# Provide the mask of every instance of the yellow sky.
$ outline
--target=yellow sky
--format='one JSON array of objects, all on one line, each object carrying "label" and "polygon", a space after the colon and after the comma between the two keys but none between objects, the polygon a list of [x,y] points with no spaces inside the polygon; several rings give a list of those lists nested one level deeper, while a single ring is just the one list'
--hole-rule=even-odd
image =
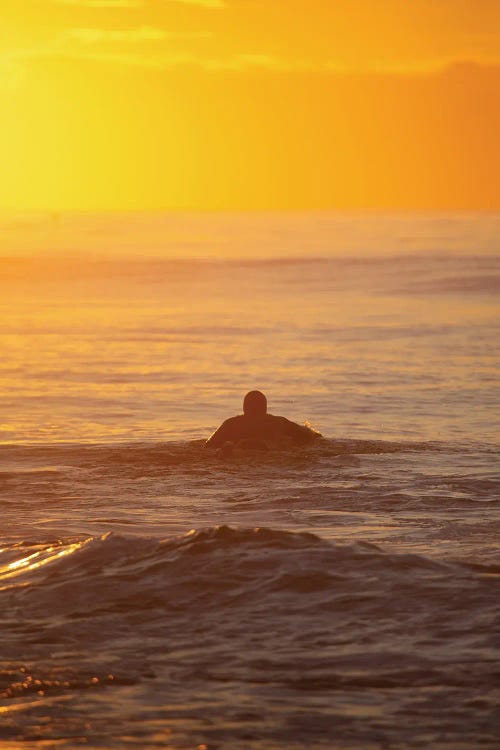
[{"label": "yellow sky", "polygon": [[500,148],[498,144],[500,73],[500,0],[166,0],[3,0],[0,40],[0,208],[25,210],[203,208],[430,208],[461,209],[500,208]]}]

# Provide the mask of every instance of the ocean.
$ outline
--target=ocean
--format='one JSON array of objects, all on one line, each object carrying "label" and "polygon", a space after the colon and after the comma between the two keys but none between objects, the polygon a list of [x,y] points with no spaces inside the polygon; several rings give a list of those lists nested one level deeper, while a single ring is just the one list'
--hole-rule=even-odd
[{"label": "ocean", "polygon": [[[0,748],[149,748],[253,750],[497,749],[500,745],[498,648],[500,635],[499,382],[500,216],[491,214],[105,214],[1,217],[0,227]],[[246,450],[224,458],[202,445],[224,418],[241,412],[242,396],[254,388],[268,395],[269,411],[312,426],[324,436],[310,447],[265,452]]]}]

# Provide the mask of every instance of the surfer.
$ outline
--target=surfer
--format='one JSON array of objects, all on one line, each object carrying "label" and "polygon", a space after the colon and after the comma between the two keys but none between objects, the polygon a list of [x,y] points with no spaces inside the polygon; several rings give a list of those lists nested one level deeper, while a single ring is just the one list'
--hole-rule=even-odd
[{"label": "surfer", "polygon": [[270,445],[304,445],[322,436],[319,433],[306,426],[302,426],[281,416],[277,416],[267,413],[267,399],[261,391],[251,391],[245,395],[243,403],[243,414],[225,420],[206,442],[205,447],[224,448],[230,452],[234,446],[261,450],[268,450]]}]

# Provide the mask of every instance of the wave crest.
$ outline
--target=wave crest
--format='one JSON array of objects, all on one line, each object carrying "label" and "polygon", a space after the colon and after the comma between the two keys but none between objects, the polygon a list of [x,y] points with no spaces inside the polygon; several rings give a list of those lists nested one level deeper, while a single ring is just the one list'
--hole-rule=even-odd
[{"label": "wave crest", "polygon": [[160,612],[202,610],[206,612],[222,607],[252,607],[294,597],[293,605],[304,608],[331,607],[333,602],[357,607],[362,600],[379,601],[391,591],[403,593],[411,584],[415,596],[425,588],[439,586],[440,581],[446,586],[451,573],[456,576],[470,574],[460,567],[434,561],[424,556],[412,554],[389,554],[370,543],[337,544],[326,541],[311,533],[302,533],[266,528],[241,529],[218,525],[161,541],[142,537],[126,537],[111,533],[77,542],[44,546],[23,552],[23,557],[9,561],[0,570],[0,579],[4,595],[10,592],[11,602],[36,617],[60,615],[85,618],[93,614],[146,610]]}]

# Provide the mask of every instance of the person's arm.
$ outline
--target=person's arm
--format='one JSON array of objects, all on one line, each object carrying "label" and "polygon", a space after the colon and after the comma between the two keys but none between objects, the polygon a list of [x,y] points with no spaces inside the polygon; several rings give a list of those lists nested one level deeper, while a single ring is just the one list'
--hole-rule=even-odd
[{"label": "person's arm", "polygon": [[224,421],[216,431],[210,436],[206,442],[204,447],[212,447],[216,448],[221,447],[225,443],[233,439],[231,426],[232,424],[232,418],[231,418]]}]

